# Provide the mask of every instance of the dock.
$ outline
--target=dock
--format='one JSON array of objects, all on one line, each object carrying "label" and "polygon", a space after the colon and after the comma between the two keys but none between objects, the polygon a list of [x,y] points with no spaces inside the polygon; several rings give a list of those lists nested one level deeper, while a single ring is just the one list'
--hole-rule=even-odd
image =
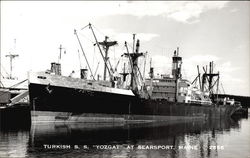
[{"label": "dock", "polygon": [[11,127],[25,127],[25,126],[29,127],[31,123],[31,119],[30,108],[28,98],[28,90],[26,89],[19,89],[13,88],[15,89],[7,88],[1,88],[0,91],[0,129],[3,129]]}]

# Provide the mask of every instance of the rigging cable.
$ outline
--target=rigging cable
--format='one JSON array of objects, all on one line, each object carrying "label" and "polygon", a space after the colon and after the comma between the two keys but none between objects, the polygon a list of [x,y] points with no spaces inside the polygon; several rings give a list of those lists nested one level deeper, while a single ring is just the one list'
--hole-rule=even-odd
[{"label": "rigging cable", "polygon": [[85,58],[87,65],[91,73],[91,75],[93,79],[94,80],[96,79],[94,77],[91,69],[86,56],[85,54],[82,46],[79,38],[77,34],[77,32],[75,29],[74,32],[76,36],[79,43],[81,49]]},{"label": "rigging cable", "polygon": [[[2,68],[6,74],[7,76],[11,76],[10,75],[2,65]],[[4,77],[5,76],[1,74],[0,75],[2,75],[3,79]]]},{"label": "rigging cable", "polygon": [[82,67],[81,62],[79,48],[78,50],[78,56],[80,65],[80,69],[82,69]]},{"label": "rigging cable", "polygon": [[15,84],[10,87],[11,88],[17,87],[19,85],[23,83],[29,79],[26,79],[22,81]]},{"label": "rigging cable", "polygon": [[[94,27],[92,28],[95,28],[96,32],[97,31],[105,37],[106,35],[96,27],[94,25],[90,25]],[[111,71],[114,72],[114,71],[110,62],[110,60],[107,60],[107,61],[109,64]],[[114,48],[114,62],[115,60],[115,46]],[[114,37],[109,35],[109,40],[111,36],[111,39]]]},{"label": "rigging cable", "polygon": [[[112,75],[110,71],[111,68],[112,74],[113,72],[112,67],[110,68],[109,70],[108,65],[103,54],[98,41],[93,29],[91,24],[89,24],[89,28],[90,28],[96,41],[97,47],[98,45],[99,50],[104,62],[106,67],[107,67],[108,72],[111,78],[112,78]],[[110,62],[109,63],[111,66]]]},{"label": "rigging cable", "polygon": [[92,26],[101,34],[105,37],[106,35],[102,32],[96,27],[92,24],[90,25]]},{"label": "rigging cable", "polygon": [[221,82],[221,86],[224,94],[225,94],[225,91],[223,86]]},{"label": "rigging cable", "polygon": [[88,27],[89,25],[89,24],[85,26],[80,30],[82,30]]},{"label": "rigging cable", "polygon": [[85,38],[91,42],[93,44],[95,44],[95,42],[94,42],[89,38],[83,34],[82,33],[78,33],[81,34],[79,35]]}]

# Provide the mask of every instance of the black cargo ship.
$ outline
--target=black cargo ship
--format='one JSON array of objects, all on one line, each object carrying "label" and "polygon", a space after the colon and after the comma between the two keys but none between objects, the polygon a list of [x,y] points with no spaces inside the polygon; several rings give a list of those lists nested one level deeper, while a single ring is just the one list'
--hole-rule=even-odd
[{"label": "black cargo ship", "polygon": [[[61,75],[61,68],[59,63],[51,63],[51,71],[41,72],[29,72],[29,93],[31,109],[32,121],[39,122],[103,122],[150,121],[177,121],[182,120],[184,121],[203,118],[204,119],[212,118],[229,117],[236,111],[239,106],[233,105],[219,105],[212,102],[204,87],[201,89],[195,89],[189,81],[182,79],[181,70],[182,59],[179,55],[179,50],[175,51],[173,58],[172,76],[164,77],[160,79],[154,78],[153,68],[150,68],[150,78],[145,80],[142,76],[138,66],[138,58],[146,53],[139,52],[140,43],[138,39],[134,51],[135,39],[135,35],[133,38],[133,49],[131,54],[129,52],[126,41],[125,45],[127,52],[122,55],[128,59],[130,68],[130,72],[124,72],[117,75],[108,60],[108,48],[118,43],[115,41],[108,41],[107,36],[103,42],[98,42],[90,23],[89,28],[91,29],[96,40],[96,44],[99,49],[104,61],[104,80],[95,79],[87,60],[80,41],[76,31],[75,34],[81,47],[82,51],[91,74],[92,79],[87,79],[86,74],[86,69],[81,69],[81,78],[66,77]],[[205,80],[211,76],[215,76],[205,72]],[[108,69],[109,80],[106,80],[106,75]],[[106,53],[102,53],[101,45]],[[129,85],[125,85],[129,79]],[[208,88],[212,88],[211,83]]]}]

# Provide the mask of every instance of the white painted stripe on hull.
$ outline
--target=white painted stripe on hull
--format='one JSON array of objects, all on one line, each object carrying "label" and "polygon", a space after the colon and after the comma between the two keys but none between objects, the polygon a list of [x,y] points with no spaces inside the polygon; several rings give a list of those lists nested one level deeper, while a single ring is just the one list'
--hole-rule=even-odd
[{"label": "white painted stripe on hull", "polygon": [[198,120],[202,121],[206,118],[202,116],[170,116],[150,115],[126,115],[106,114],[94,114],[86,113],[75,115],[69,112],[60,112],[40,111],[31,111],[32,124],[33,123],[72,123],[102,123],[115,123],[136,122],[148,122],[165,121],[169,122],[170,121],[187,121]]},{"label": "white painted stripe on hull", "polygon": [[[98,81],[90,81],[77,78],[74,78],[63,76],[48,74],[47,74],[44,72],[29,72],[28,76],[29,82],[29,83],[45,85],[47,86],[48,85],[62,87],[79,89],[93,91],[100,92],[104,92],[117,94],[121,94],[130,96],[134,96],[133,92],[130,90],[116,88],[106,87],[99,84],[98,85]],[[93,85],[88,85],[91,84]]]},{"label": "white painted stripe on hull", "polygon": [[123,117],[124,116],[116,117],[109,114],[91,114],[93,116],[90,116],[90,114],[86,114],[73,115],[72,113],[68,112],[57,112],[39,111],[31,111],[31,114],[32,122],[123,122],[125,121]]}]

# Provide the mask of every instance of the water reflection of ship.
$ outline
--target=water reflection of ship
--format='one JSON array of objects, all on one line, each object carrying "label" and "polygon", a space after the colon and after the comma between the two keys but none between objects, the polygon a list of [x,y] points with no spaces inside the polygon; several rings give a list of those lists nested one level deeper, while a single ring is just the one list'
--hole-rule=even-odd
[{"label": "water reflection of ship", "polygon": [[1,137],[0,146],[0,156],[1,158],[14,157],[25,157],[27,156],[27,152],[29,139],[30,128],[27,127],[23,128],[17,127],[19,128],[7,128],[9,129],[4,128],[0,128],[0,139]]},{"label": "water reflection of ship", "polygon": [[[91,79],[87,79],[86,74],[86,69],[81,69],[81,79],[63,76],[61,74],[61,68],[59,63],[52,63],[50,71],[42,72],[29,72],[29,90],[30,102],[32,110],[33,121],[66,121],[89,122],[95,121],[99,122],[122,121],[143,121],[141,120],[151,121],[160,120],[160,121],[195,118],[218,118],[222,116],[230,116],[241,106],[237,105],[232,106],[213,104],[211,98],[212,87],[218,84],[218,79],[213,83],[213,78],[219,74],[214,74],[210,66],[210,72],[204,72],[200,89],[195,88],[192,83],[182,78],[181,71],[182,59],[179,55],[179,50],[175,51],[173,58],[172,76],[164,76],[160,79],[154,78],[153,67],[150,68],[150,78],[146,79],[139,69],[138,62],[138,58],[146,54],[140,51],[140,42],[135,40],[135,34],[133,37],[133,48],[130,54],[127,42],[125,42],[126,51],[122,56],[127,58],[129,64],[130,72],[124,72],[119,75],[115,68],[112,68],[108,55],[109,47],[113,46],[118,42],[114,41],[108,41],[107,36],[103,42],[98,42],[91,24],[88,25],[91,30],[95,39],[95,45],[97,45],[104,62],[104,80],[96,80],[95,76],[89,64],[76,30],[75,33],[87,65],[91,75]],[[105,80],[107,71],[109,76],[109,80]],[[101,46],[104,48],[105,56],[102,51]],[[209,83],[206,89],[205,83]],[[200,72],[197,79],[200,79]]]},{"label": "water reflection of ship", "polygon": [[[83,150],[80,151],[82,155],[88,153],[95,153],[106,152],[102,150],[97,150],[91,145],[136,145],[134,146],[143,145],[172,145],[177,148],[178,146],[191,144],[199,146],[198,150],[205,153],[210,151],[207,149],[209,143],[213,145],[217,143],[216,140],[219,134],[229,131],[234,128],[239,128],[239,123],[232,120],[213,120],[205,122],[199,121],[174,124],[163,124],[159,123],[141,124],[133,124],[116,126],[110,125],[84,124],[52,124],[48,125],[42,124],[33,124],[31,129],[29,143],[29,148],[34,150],[28,154],[31,155],[39,151],[45,152],[55,152],[54,154],[62,152],[61,150],[45,149],[43,144],[66,145],[71,145],[72,147],[75,145],[88,145],[89,151]],[[185,154],[183,150],[170,151],[180,154]],[[190,142],[193,137],[197,138],[195,142]],[[160,151],[153,150],[155,153]],[[163,152],[169,152],[168,150]]]}]

